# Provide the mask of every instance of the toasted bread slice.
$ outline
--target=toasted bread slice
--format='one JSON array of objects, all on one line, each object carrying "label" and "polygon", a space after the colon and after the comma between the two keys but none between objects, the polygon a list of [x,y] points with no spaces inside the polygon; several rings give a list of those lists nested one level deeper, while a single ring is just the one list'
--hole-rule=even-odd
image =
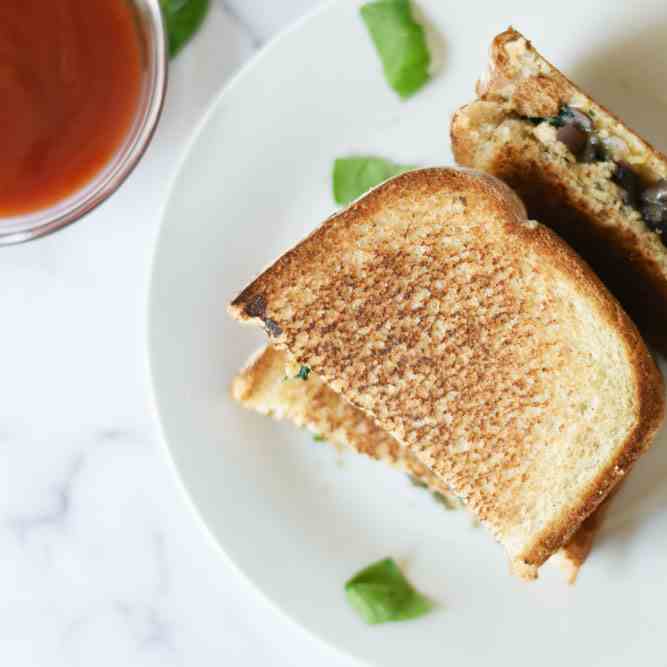
[{"label": "toasted bread slice", "polygon": [[[456,509],[464,506],[449,488],[393,438],[375,424],[373,420],[360,410],[347,403],[314,373],[310,373],[306,381],[302,381],[295,375],[293,363],[289,360],[288,353],[268,346],[259,351],[232,381],[232,396],[243,406],[279,420],[288,419],[299,427],[305,427],[332,445],[351,449],[399,469],[438,496],[449,509]],[[582,524],[569,542],[551,559],[565,571],[569,583],[574,583],[581,567],[590,552],[595,536],[601,523],[605,502]]]},{"label": "toasted bread slice", "polygon": [[591,514],[649,444],[665,413],[662,379],[634,325],[592,271],[561,239],[537,223],[527,221],[523,205],[507,186],[489,175],[448,169],[413,171],[390,180],[330,219],[258,277],[230,304],[230,313],[239,320],[264,327],[276,348],[289,350],[297,362],[313,370],[344,399],[367,413],[455,492],[504,545],[516,572],[527,578],[536,576],[538,566],[570,539],[582,521]]},{"label": "toasted bread slice", "polygon": [[[451,132],[454,156],[461,165],[477,168],[497,176],[509,184],[523,199],[530,217],[548,225],[564,238],[588,261],[630,314],[644,334],[663,351],[667,352],[667,210],[664,223],[649,220],[640,192],[667,177],[667,158],[578,88],[539,54],[520,33],[510,29],[495,38],[492,44],[489,71],[477,84],[478,100],[460,109],[453,118]],[[581,132],[575,131],[574,141],[564,142],[559,126],[563,117],[576,122],[572,111],[587,114],[579,117],[586,126],[592,152],[587,153]],[[619,165],[623,165],[624,175],[619,173]]]}]

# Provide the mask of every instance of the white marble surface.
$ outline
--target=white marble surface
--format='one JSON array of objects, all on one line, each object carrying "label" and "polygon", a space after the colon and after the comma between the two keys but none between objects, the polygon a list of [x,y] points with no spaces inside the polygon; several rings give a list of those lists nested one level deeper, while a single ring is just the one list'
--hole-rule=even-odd
[{"label": "white marble surface", "polygon": [[174,63],[165,114],[153,145],[135,173],[114,197],[85,220],[53,236],[26,245],[3,249],[0,264],[0,477],[0,663],[9,667],[115,667],[255,665],[352,665],[271,609],[249,584],[230,571],[194,521],[164,459],[150,412],[144,343],[144,321],[149,266],[167,182],[193,124],[218,87],[257,49],[280,29],[319,3],[315,0],[214,0],[213,12],[201,35]]}]

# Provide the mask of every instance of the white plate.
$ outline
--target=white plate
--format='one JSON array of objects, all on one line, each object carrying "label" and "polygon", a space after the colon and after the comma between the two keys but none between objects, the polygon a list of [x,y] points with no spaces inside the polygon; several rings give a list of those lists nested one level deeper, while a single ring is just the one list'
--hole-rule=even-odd
[{"label": "white plate", "polygon": [[[509,576],[502,550],[462,512],[446,512],[400,474],[356,455],[339,454],[291,427],[245,411],[228,399],[229,380],[264,337],[260,332],[240,327],[225,314],[226,303],[264,266],[333,211],[330,176],[333,158],[353,152],[376,153],[411,164],[450,164],[448,133],[449,114],[473,96],[474,81],[484,67],[490,38],[511,23],[529,35],[546,55],[663,147],[667,147],[664,43],[667,36],[667,9],[663,1],[632,3],[584,0],[575,3],[522,1],[449,3],[421,0],[419,9],[438,33],[440,72],[426,89],[408,102],[400,102],[384,82],[374,50],[358,16],[358,2],[343,1],[328,6],[273,43],[220,96],[200,128],[172,188],[156,253],[150,309],[150,352],[156,399],[169,451],[201,518],[226,554],[281,610],[330,643],[380,665],[404,665],[415,658],[425,664],[482,665],[490,664],[538,665],[589,664],[664,664],[665,567],[667,552],[667,451],[664,439],[643,459],[617,499],[576,588],[565,586],[560,571],[546,566],[538,583],[524,584]],[[403,562],[414,583],[441,603],[436,613],[415,621],[369,628],[346,606],[342,583],[360,567],[389,554]]]}]

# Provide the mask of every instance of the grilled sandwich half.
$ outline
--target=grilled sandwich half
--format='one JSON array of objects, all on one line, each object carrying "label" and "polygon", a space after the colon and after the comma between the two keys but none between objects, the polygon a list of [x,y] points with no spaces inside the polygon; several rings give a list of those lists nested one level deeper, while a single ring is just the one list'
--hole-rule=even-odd
[{"label": "grilled sandwich half", "polygon": [[664,415],[664,395],[661,377],[633,323],[587,265],[561,239],[540,224],[527,220],[523,204],[506,185],[489,175],[443,168],[413,171],[388,181],[327,221],[255,279],[230,305],[230,313],[242,322],[263,326],[276,348],[288,350],[298,364],[315,373],[346,401],[367,414],[466,503],[504,546],[516,574],[534,579],[538,567],[563,545],[612,490],[649,445]]},{"label": "grilled sandwich half", "polygon": [[[463,504],[446,485],[394,438],[375,424],[373,420],[360,410],[347,403],[312,371],[305,380],[297,373],[300,369],[289,357],[287,352],[267,346],[255,354],[232,381],[232,397],[245,407],[278,420],[289,420],[297,426],[309,429],[318,439],[337,447],[347,448],[387,464],[409,475],[414,482],[430,490],[449,509],[463,508]],[[606,501],[584,522],[566,545],[550,559],[563,568],[569,583],[574,583],[581,567],[590,552],[607,505]]]},{"label": "grilled sandwich half", "polygon": [[512,28],[493,39],[489,68],[477,85],[478,99],[457,111],[451,125],[452,146],[457,163],[496,175],[510,185],[523,199],[530,217],[547,225],[568,241],[593,268],[622,303],[649,341],[667,353],[667,158],[605,108],[592,99],[538,53],[527,39]]}]

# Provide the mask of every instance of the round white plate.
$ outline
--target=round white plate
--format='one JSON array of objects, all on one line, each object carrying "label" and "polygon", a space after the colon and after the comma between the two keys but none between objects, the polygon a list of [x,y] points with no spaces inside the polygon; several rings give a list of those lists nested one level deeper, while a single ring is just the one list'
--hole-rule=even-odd
[{"label": "round white plate", "polygon": [[[330,190],[333,158],[351,153],[379,154],[412,165],[450,164],[448,125],[451,112],[473,97],[474,82],[485,65],[488,46],[493,36],[511,23],[528,35],[548,57],[661,146],[667,148],[667,62],[663,56],[667,27],[665,0],[637,4],[588,0],[546,3],[531,1],[445,3],[439,0],[419,0],[419,12],[433,29],[440,69],[430,85],[408,102],[400,102],[383,80],[377,57],[358,14],[359,2],[343,1],[329,5],[267,47],[217,99],[197,134],[174,182],[156,253],[150,307],[150,352],[155,394],[166,442],[178,472],[202,519],[222,549],[271,601],[308,629],[337,647],[381,665],[430,664],[475,665],[499,664],[530,665],[664,663],[665,564],[667,560],[667,444],[664,436],[640,463],[617,498],[576,587],[567,587],[559,570],[546,565],[537,584],[520,583],[509,575],[502,549],[463,512],[447,512],[401,474],[354,454],[341,454],[291,427],[240,409],[227,395],[231,378],[264,338],[261,332],[238,326],[225,312],[226,304],[272,259],[312,229],[335,209]],[[367,628],[347,606],[342,592],[345,580],[363,566],[389,554],[403,563],[412,582],[440,603],[435,614],[410,622]]]}]

